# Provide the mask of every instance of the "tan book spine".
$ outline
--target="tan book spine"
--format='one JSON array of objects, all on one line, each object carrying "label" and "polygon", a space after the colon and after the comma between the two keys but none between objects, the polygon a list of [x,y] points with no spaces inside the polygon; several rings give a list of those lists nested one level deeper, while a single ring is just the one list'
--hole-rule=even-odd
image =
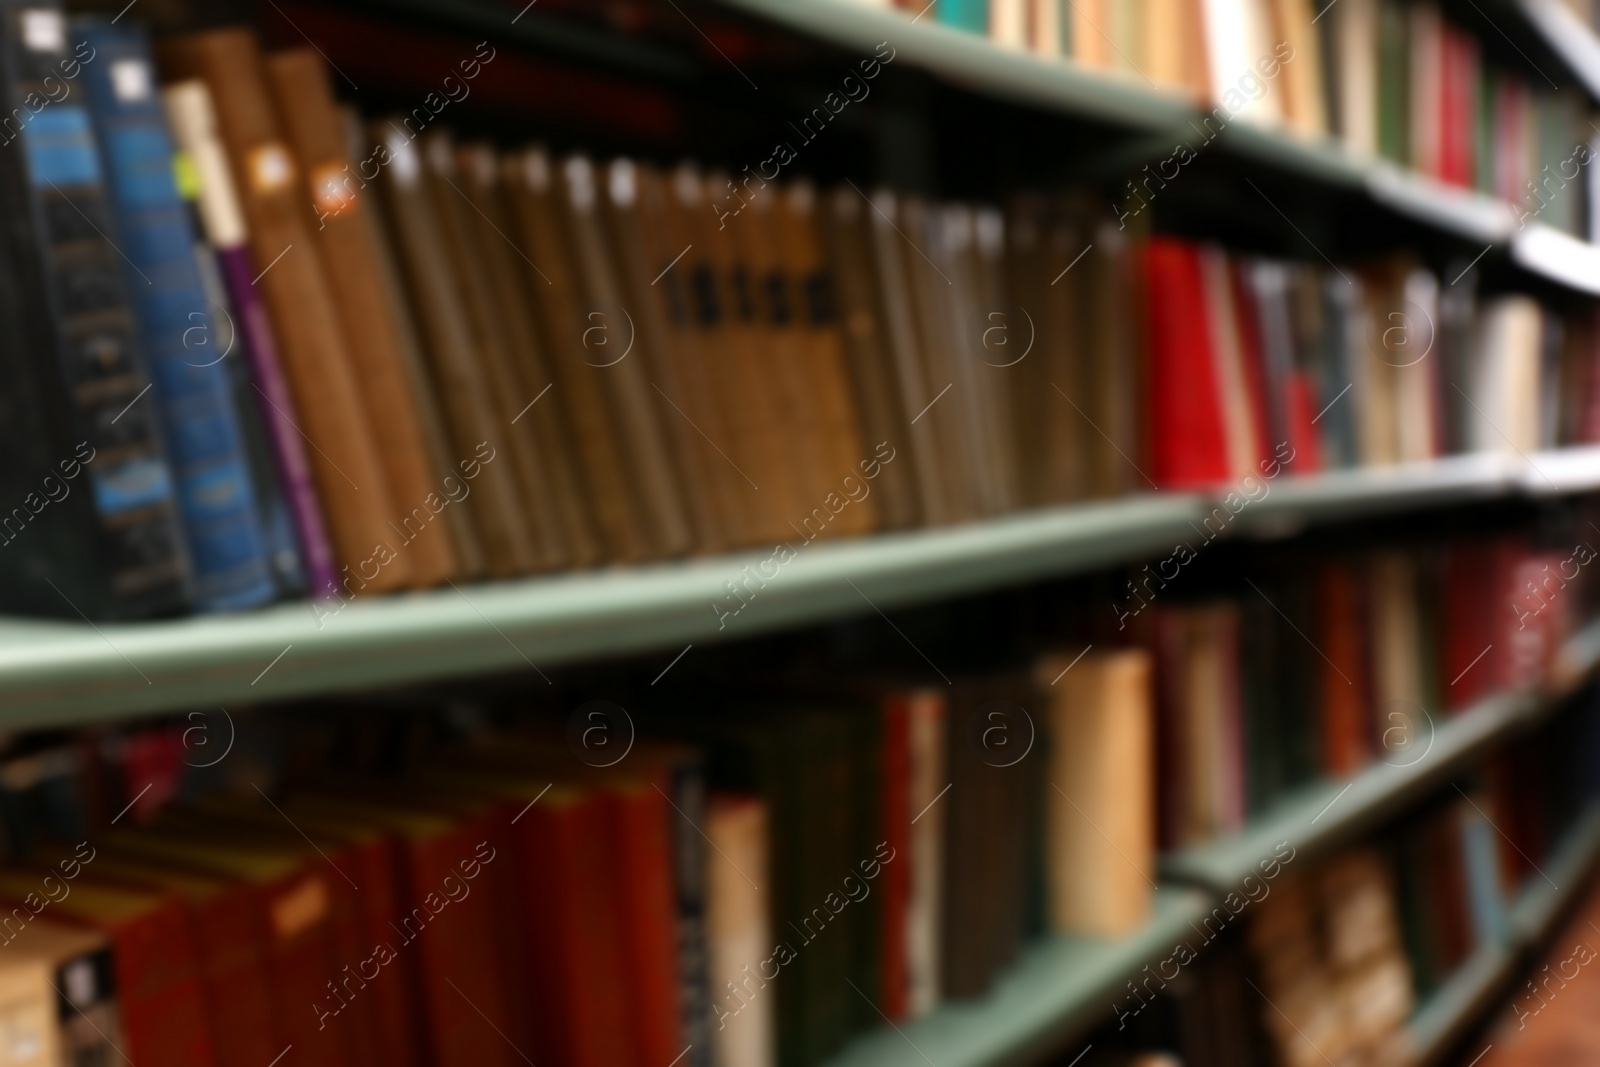
[{"label": "tan book spine", "polygon": [[603,559],[572,451],[573,436],[559,404],[544,404],[554,383],[527,295],[530,287],[549,284],[513,236],[517,231],[507,202],[502,161],[488,145],[476,145],[458,151],[459,172],[466,179],[462,187],[479,216],[481,244],[493,306],[528,401],[511,419],[514,427],[528,426],[529,446],[538,457],[549,486],[549,511],[556,528],[548,535],[563,546],[570,566],[589,567]]},{"label": "tan book spine", "polygon": [[742,401],[739,385],[725,370],[731,359],[724,309],[716,298],[715,271],[709,256],[709,225],[713,215],[706,199],[704,177],[690,164],[681,164],[668,176],[665,219],[671,243],[685,250],[674,271],[682,273],[692,330],[691,346],[702,385],[695,398],[702,406],[695,412],[680,398],[672,398],[673,404],[692,419],[703,439],[733,478],[724,475],[729,544],[746,546],[760,540],[757,530],[762,512],[783,506],[769,503],[771,488],[764,495],[759,485],[766,472],[749,470],[750,456],[741,456],[734,412]]},{"label": "tan book spine", "polygon": [[521,513],[516,479],[487,382],[473,348],[473,341],[428,188],[429,177],[414,139],[394,123],[373,125],[373,136],[383,139],[387,162],[380,188],[421,329],[433,378],[455,449],[464,456],[478,455],[480,447],[492,450],[465,499],[483,540],[491,574],[502,578],[525,573],[537,567],[538,552]]},{"label": "tan book spine", "polygon": [[[303,434],[313,447],[312,468],[338,558],[360,592],[380,592],[405,586],[411,578],[411,560],[387,547],[394,538],[387,525],[395,507],[361,397],[351,357],[346,347],[327,272],[304,221],[304,194],[293,155],[280,130],[273,111],[257,41],[248,30],[218,30],[172,40],[159,48],[164,71],[177,78],[198,77],[209,87],[235,172],[248,225],[251,253],[261,273],[256,280],[272,318]],[[369,578],[361,565],[371,563],[376,572]]]},{"label": "tan book spine", "polygon": [[1073,59],[1086,66],[1094,68],[1106,68],[1110,66],[1113,58],[1107,37],[1110,31],[1109,4],[1114,0],[1074,0],[1070,7],[1070,39]]},{"label": "tan book spine", "polygon": [[[634,539],[648,556],[679,555],[691,549],[691,532],[679,473],[674,467],[661,422],[646,356],[641,352],[636,359],[631,348],[615,349],[621,343],[637,348],[637,327],[622,302],[622,291],[602,226],[596,170],[589,159],[578,154],[564,159],[561,169],[563,200],[574,263],[589,320],[596,314],[612,317],[607,348],[593,350],[594,361],[584,368],[594,372],[604,396],[611,432],[616,438],[623,482],[630,497]],[[614,322],[618,309],[623,322]]]},{"label": "tan book spine", "polygon": [[882,299],[882,316],[901,404],[908,417],[906,445],[890,442],[896,450],[894,462],[908,463],[912,469],[925,524],[935,525],[950,522],[954,513],[947,486],[947,473],[941,470],[933,426],[927,417],[941,387],[931,386],[921,354],[923,347],[922,331],[904,253],[908,240],[900,229],[905,223],[899,198],[887,189],[874,190],[868,218],[873,252],[873,263]]},{"label": "tan book spine", "polygon": [[1047,793],[1046,863],[1049,874],[1049,914],[1057,931],[1099,937],[1119,937],[1139,927],[1148,919],[1155,859],[1152,667],[1148,651],[1127,650],[1104,654],[1090,653],[1074,664],[1067,656],[1049,658],[1039,666],[1040,689],[1049,694],[1050,789]]},{"label": "tan book spine", "polygon": [[[402,513],[440,488],[430,464],[414,398],[401,361],[399,333],[387,304],[368,230],[358,217],[368,212],[359,179],[351,173],[340,122],[323,59],[311,48],[296,48],[266,56],[265,67],[280,122],[304,170],[306,223],[312,244],[325,265],[367,419],[395,503]],[[404,553],[411,565],[413,585],[434,585],[458,576],[459,565],[448,524],[439,524],[432,535],[407,542]]]},{"label": "tan book spine", "polygon": [[529,286],[555,385],[543,402],[556,401],[567,412],[574,437],[574,449],[595,522],[594,529],[608,559],[622,563],[647,556],[646,546],[640,539],[637,505],[629,489],[621,445],[612,429],[609,402],[599,373],[614,356],[613,340],[625,345],[628,332],[617,308],[589,308],[575,259],[566,208],[552,160],[541,147],[524,150],[507,186],[523,246],[546,280],[544,285]]},{"label": "tan book spine", "polygon": [[[355,216],[366,231],[375,257],[376,275],[396,331],[399,359],[412,397],[436,485],[443,486],[446,475],[459,477],[460,471],[452,453],[446,428],[429,375],[418,328],[410,312],[396,255],[376,201]],[[442,512],[449,528],[461,578],[478,579],[487,573],[488,562],[482,540],[469,508],[450,506]],[[360,117],[353,109],[341,108],[348,158],[366,161],[377,148],[367,136]]]},{"label": "tan book spine", "polygon": [[[828,196],[824,216],[830,264],[837,282],[842,330],[851,374],[862,417],[864,436],[870,449],[886,442],[890,448],[907,447],[909,415],[904,411],[897,388],[881,311],[883,302],[872,266],[871,238],[865,213],[872,211],[856,190],[844,186]],[[875,469],[877,476],[869,479],[871,491],[877,494],[884,528],[895,529],[917,525],[922,519],[911,464],[882,463],[874,459],[864,469],[859,462],[855,478]]]},{"label": "tan book spine", "polygon": [[812,473],[815,504],[835,514],[828,531],[843,535],[862,534],[879,528],[877,501],[869,495],[859,500],[847,498],[843,478],[859,473],[859,463],[870,458],[849,382],[837,311],[833,277],[827,269],[819,231],[817,195],[813,185],[803,181],[792,184],[780,198],[776,217],[786,237],[784,249],[792,259],[794,277],[800,282],[797,309],[817,415],[823,437]]},{"label": "tan book spine", "polygon": [[637,342],[643,346],[652,370],[652,392],[662,411],[662,427],[673,447],[675,468],[681,471],[695,544],[701,552],[717,552],[728,546],[730,499],[742,487],[726,484],[735,474],[702,437],[690,412],[703,409],[707,385],[692,325],[687,277],[679,258],[689,243],[674,245],[667,232],[666,191],[662,176],[652,167],[621,158],[608,165],[604,181],[606,225],[637,330]]},{"label": "tan book spine", "polygon": [[721,861],[708,862],[706,873],[706,938],[707,960],[714,1007],[732,999],[733,1004],[715,1012],[720,1024],[712,1030],[715,1062],[742,1067],[775,1067],[777,1062],[775,998],[770,994],[749,999],[723,992],[746,982],[752,960],[764,960],[772,954],[768,891],[759,887],[769,884],[770,825],[766,804],[754,797],[712,796],[707,804],[706,837]]},{"label": "tan book spine", "polygon": [[454,146],[447,131],[435,131],[423,136],[420,150],[429,175],[428,188],[462,308],[491,403],[499,439],[503,441],[518,488],[519,514],[534,547],[537,568],[552,569],[566,562],[559,521],[550,507],[551,483],[531,428],[512,422],[537,393],[524,381],[509,349],[511,344],[504,330],[505,315],[495,304],[495,292],[489,276],[493,251],[487,245],[482,213],[461,185],[470,180],[457,171]]}]

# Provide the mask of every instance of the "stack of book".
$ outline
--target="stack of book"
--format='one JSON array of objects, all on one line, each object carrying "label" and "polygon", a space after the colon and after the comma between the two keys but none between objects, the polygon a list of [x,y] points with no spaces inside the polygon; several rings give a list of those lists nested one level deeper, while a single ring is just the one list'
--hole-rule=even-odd
[{"label": "stack of book", "polygon": [[1561,230],[1590,237],[1593,224],[1585,169],[1592,156],[1591,108],[1580,92],[1556,89],[1531,62],[1491,60],[1473,33],[1444,17],[1439,4],[1425,0],[1360,0],[1327,4],[1305,0],[956,0],[865,0],[990,38],[1003,45],[1057,57],[1189,97],[1209,112],[1164,163],[1168,180],[1237,119],[1260,122],[1313,139],[1337,138],[1352,154],[1389,160],[1436,181],[1508,201],[1523,224],[1535,219]]}]

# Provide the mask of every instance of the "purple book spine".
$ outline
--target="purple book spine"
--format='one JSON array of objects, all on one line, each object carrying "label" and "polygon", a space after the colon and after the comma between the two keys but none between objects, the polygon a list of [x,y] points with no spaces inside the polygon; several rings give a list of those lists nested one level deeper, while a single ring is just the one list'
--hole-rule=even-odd
[{"label": "purple book spine", "polygon": [[268,316],[251,283],[251,265],[247,249],[242,245],[216,251],[238,323],[258,395],[262,417],[284,484],[284,490],[299,540],[309,587],[313,595],[331,595],[337,588],[337,573],[320,502],[316,495],[309,463],[294,420],[294,406],[281,366]]}]

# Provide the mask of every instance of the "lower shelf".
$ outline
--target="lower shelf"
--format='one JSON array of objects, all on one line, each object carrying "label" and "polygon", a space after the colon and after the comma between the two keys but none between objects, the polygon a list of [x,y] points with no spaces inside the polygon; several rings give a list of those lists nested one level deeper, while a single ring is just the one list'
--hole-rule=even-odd
[{"label": "lower shelf", "polygon": [[1600,801],[1593,802],[1565,835],[1562,841],[1519,893],[1510,910],[1510,945],[1482,947],[1438,990],[1421,1007],[1408,1026],[1418,1067],[1439,1063],[1470,1030],[1481,1022],[1503,990],[1522,972],[1529,969],[1573,901],[1589,887],[1587,877],[1600,858]]},{"label": "lower shelf", "polygon": [[1170,952],[1178,942],[1193,935],[1192,925],[1206,915],[1210,900],[1199,891],[1163,888],[1155,894],[1151,920],[1136,933],[1116,941],[1054,936],[1029,946],[988,995],[980,1000],[946,1003],[926,1017],[873,1031],[848,1044],[826,1067],[924,1067],[929,1061],[941,1067],[981,1067],[1025,1061],[1051,1051],[1065,1038],[1110,1017],[1119,991],[1142,967]]}]

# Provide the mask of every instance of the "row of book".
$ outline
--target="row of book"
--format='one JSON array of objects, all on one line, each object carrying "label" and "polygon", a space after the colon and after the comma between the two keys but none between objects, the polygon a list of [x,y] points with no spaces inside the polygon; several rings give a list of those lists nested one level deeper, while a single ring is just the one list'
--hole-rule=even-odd
[{"label": "row of book", "polygon": [[[1230,594],[1164,602],[1166,579],[1176,578],[1180,561],[1168,560],[1127,583],[1128,601],[1118,609],[1134,629],[1148,633],[1155,653],[1160,712],[1158,789],[1162,844],[1169,848],[1194,845],[1241,826],[1288,793],[1321,776],[1344,777],[1375,760],[1405,767],[1425,757],[1437,728],[1487,695],[1532,685],[1549,674],[1575,619],[1585,616],[1593,588],[1571,553],[1535,551],[1514,539],[1479,539],[1437,548],[1343,554],[1308,567],[1302,562],[1259,574]],[[1220,507],[1210,523],[1220,525],[1227,513]]]},{"label": "row of book", "polygon": [[[134,1062],[252,1063],[285,1047],[333,1063],[379,1055],[405,1063],[517,1062],[496,1027],[533,1061],[601,1065],[689,1053],[683,1062],[811,1067],[881,1020],[921,1017],[944,1001],[983,996],[1029,940],[1052,932],[1100,938],[1127,936],[1150,918],[1158,849],[1207,841],[1318,775],[1345,777],[1373,758],[1406,765],[1429,757],[1433,730],[1478,694],[1537,680],[1570,615],[1588,607],[1586,588],[1511,541],[1302,565],[1309,582],[1256,574],[1253,604],[1170,606],[1154,584],[1123,648],[1068,646],[1033,663],[936,679],[863,669],[781,671],[699,685],[689,703],[619,693],[628,706],[558,698],[492,732],[452,705],[453,736],[328,740],[342,731],[396,731],[403,715],[317,708],[224,722],[221,713],[13,751],[0,764],[0,812],[11,866],[0,872],[0,934],[15,957],[51,922],[90,926],[108,939],[125,1044]],[[1546,783],[1524,773],[1490,776],[1479,795],[1483,808],[1510,814]],[[1544,847],[1508,821],[1495,816],[1530,857]]]},{"label": "row of book", "polygon": [[[1210,487],[1247,474],[1391,462],[1482,448],[1530,449],[1599,438],[1600,335],[1587,315],[1561,316],[1517,295],[1476,302],[1469,274],[1447,284],[1414,263],[1328,273],[1166,239],[1122,240],[1093,196],[1019,196],[1008,211],[957,204],[739,175],[454,143],[426,107],[369,128],[334,102],[322,61],[309,48],[262,56],[247,30],[220,30],[163,43],[159,72],[138,30],[18,8],[7,35],[14,90],[42,105],[18,130],[22,151],[0,159],[31,211],[10,252],[19,274],[14,317],[30,345],[60,354],[61,383],[21,366],[0,424],[19,449],[0,532],[8,609],[95,616],[244,606],[287,594],[350,595],[973,518],[1137,489]],[[37,94],[80,78],[95,92],[52,102]],[[487,45],[461,64],[463,79],[494,59]]]},{"label": "row of book", "polygon": [[[1587,167],[1594,146],[1587,101],[1576,91],[1546,90],[1542,72],[1525,61],[1512,66],[1489,59],[1474,33],[1443,17],[1439,4],[1423,0],[1359,0],[1328,5],[1308,0],[1036,0],[867,0],[988,37],[1006,46],[1054,56],[1192,97],[1209,112],[1184,140],[1190,155],[1204,148],[1237,119],[1277,125],[1309,138],[1336,138],[1360,157],[1388,159],[1437,181],[1495,196],[1513,205],[1521,222],[1537,220],[1568,232],[1590,236],[1590,197]],[[1174,174],[1187,158],[1168,159]]]}]

